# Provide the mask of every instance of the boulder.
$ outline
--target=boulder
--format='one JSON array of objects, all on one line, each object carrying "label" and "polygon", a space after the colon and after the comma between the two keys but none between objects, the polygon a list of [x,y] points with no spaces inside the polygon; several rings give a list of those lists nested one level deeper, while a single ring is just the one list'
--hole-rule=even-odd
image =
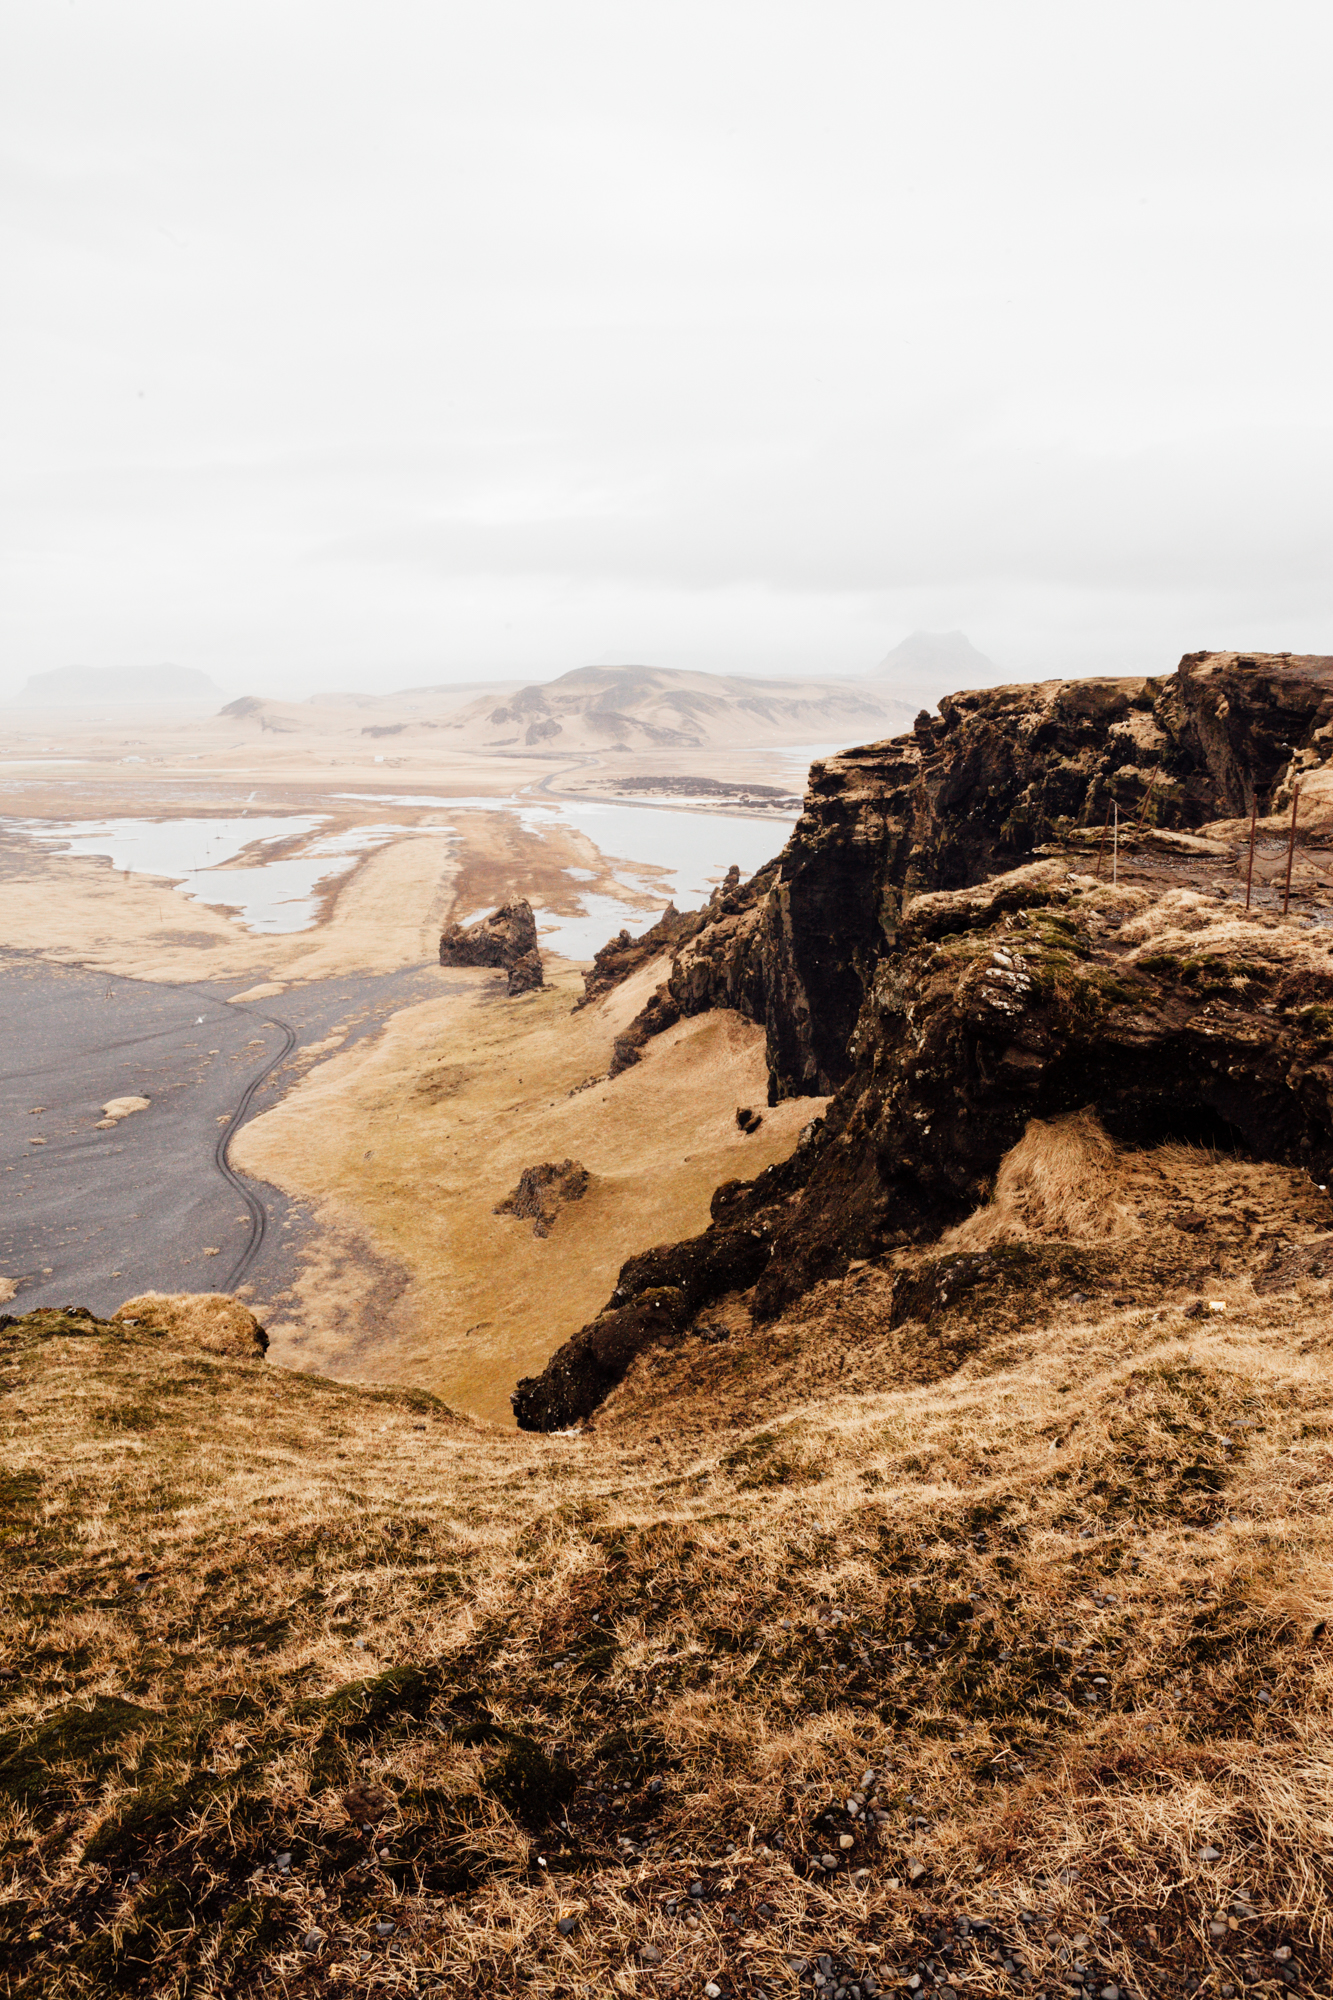
[{"label": "boulder", "polygon": [[514,1191],[494,1207],[493,1212],[532,1220],[534,1236],[547,1237],[564,1203],[582,1200],[591,1181],[587,1170],[580,1162],[567,1158],[559,1163],[544,1163],[524,1169]]}]

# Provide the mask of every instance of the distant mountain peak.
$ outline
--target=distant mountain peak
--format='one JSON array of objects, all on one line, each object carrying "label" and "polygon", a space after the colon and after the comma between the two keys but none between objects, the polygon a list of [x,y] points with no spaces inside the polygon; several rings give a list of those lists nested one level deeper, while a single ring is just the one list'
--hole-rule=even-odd
[{"label": "distant mountain peak", "polygon": [[888,683],[894,695],[932,708],[944,694],[997,684],[1004,679],[1003,671],[960,631],[936,632],[921,630],[913,632],[887,653],[867,678]]}]

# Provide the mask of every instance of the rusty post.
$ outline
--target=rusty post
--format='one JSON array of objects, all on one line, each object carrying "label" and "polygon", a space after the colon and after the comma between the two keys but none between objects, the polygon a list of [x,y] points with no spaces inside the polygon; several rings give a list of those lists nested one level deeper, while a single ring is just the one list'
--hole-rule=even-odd
[{"label": "rusty post", "polygon": [[1257,825],[1258,795],[1256,787],[1254,796],[1250,834],[1245,908],[1248,913],[1251,906],[1251,890]]},{"label": "rusty post", "polygon": [[1112,808],[1108,803],[1098,851],[1097,866],[1095,872],[1095,879],[1100,879],[1102,870],[1107,833],[1110,825]]},{"label": "rusty post", "polygon": [[1160,764],[1153,772],[1145,798],[1142,810],[1135,829],[1136,835],[1143,830],[1154,789],[1161,769]]},{"label": "rusty post", "polygon": [[1298,782],[1294,788],[1293,794],[1292,815],[1289,833],[1289,840],[1284,889],[1283,912],[1284,919],[1288,912],[1298,804],[1300,791],[1300,786]]}]

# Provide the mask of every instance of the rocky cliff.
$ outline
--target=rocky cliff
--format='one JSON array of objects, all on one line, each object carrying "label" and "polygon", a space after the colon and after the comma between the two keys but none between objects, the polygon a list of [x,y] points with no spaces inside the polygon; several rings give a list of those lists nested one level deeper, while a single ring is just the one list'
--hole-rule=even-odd
[{"label": "rocky cliff", "polygon": [[901,913],[914,894],[968,885],[1020,865],[1051,841],[1096,841],[1114,807],[1124,823],[1187,831],[1283,803],[1290,774],[1326,761],[1333,722],[1333,657],[1203,654],[1187,655],[1171,677],[1044,682],[955,695],[942,701],[938,718],[919,716],[912,734],[848,751],[812,766],[803,815],[779,861],[679,952],[668,985],[682,1012],[731,1006],[766,1025],[773,1097],[835,1090],[849,1074],[851,1035],[880,961],[896,949]]},{"label": "rocky cliff", "polygon": [[[1305,1167],[1319,1184],[1333,1176],[1333,974],[1324,925],[1333,925],[1333,847],[1325,848],[1325,780],[1333,798],[1333,659],[1189,655],[1170,679],[1048,684],[954,697],[906,737],[814,765],[805,813],[777,865],[718,901],[707,924],[681,942],[656,1014],[732,1006],[767,1026],[772,1094],[837,1093],[792,1159],[750,1183],[719,1188],[706,1236],[631,1261],[607,1310],[515,1393],[519,1422],[540,1429],[588,1414],[645,1344],[679,1334],[708,1301],[744,1286],[759,1317],[775,1314],[825,1276],[930,1239],[985,1201],[1001,1161],[1031,1121],[1094,1106],[1112,1138],[1137,1147],[1176,1137]],[[1282,918],[1272,878],[1286,847],[1276,820],[1303,783],[1300,917]],[[1244,907],[1249,814],[1264,814],[1251,910]],[[1128,831],[1109,854],[1102,839],[1108,808]]]}]

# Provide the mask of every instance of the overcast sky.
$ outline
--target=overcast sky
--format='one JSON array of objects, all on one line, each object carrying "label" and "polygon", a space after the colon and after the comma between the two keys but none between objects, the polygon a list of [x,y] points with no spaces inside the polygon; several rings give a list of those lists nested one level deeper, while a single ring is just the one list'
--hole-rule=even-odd
[{"label": "overcast sky", "polygon": [[0,248],[0,691],[49,666],[178,662],[205,669],[231,691],[374,687],[629,660],[730,671],[864,672],[912,628],[961,628],[1010,673],[1167,670],[1187,647],[1333,648],[1333,117],[1333,8],[1319,4],[983,0],[184,0],[4,0],[0,29],[3,244]]}]

